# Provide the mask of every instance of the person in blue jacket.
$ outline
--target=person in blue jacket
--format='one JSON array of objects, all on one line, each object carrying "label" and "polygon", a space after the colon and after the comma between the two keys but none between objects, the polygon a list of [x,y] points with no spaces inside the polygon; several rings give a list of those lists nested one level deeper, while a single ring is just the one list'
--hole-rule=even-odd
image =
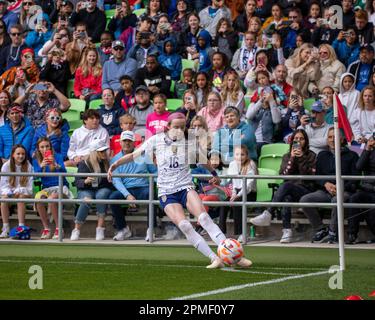
[{"label": "person in blue jacket", "polygon": [[11,153],[12,147],[16,144],[20,144],[24,146],[28,153],[28,155],[31,159],[31,148],[34,130],[30,122],[27,118],[23,116],[23,111],[22,107],[18,104],[14,103],[8,110],[7,115],[7,119],[2,127],[0,127],[0,157],[3,163],[9,159]]},{"label": "person in blue jacket", "polygon": [[360,46],[354,28],[348,28],[347,31],[340,31],[336,39],[333,41],[332,46],[336,53],[339,60],[347,67],[352,63],[359,59],[360,50]]},{"label": "person in blue jacket", "polygon": [[36,129],[35,132],[32,143],[31,154],[33,154],[36,148],[37,141],[42,137],[47,137],[50,139],[53,149],[55,153],[61,155],[64,160],[68,159],[67,158],[67,153],[69,148],[70,138],[68,133],[70,128],[69,123],[62,118],[61,110],[54,108],[47,110],[45,117],[45,124],[43,124]]},{"label": "person in blue jacket", "polygon": [[53,32],[51,23],[49,17],[46,13],[45,13],[38,15],[35,30],[32,30],[28,32],[25,40],[25,44],[29,47],[31,48],[37,53],[48,40],[50,40]]},{"label": "person in blue jacket", "polygon": [[178,81],[180,79],[182,68],[182,59],[180,55],[176,53],[176,44],[174,40],[170,38],[168,38],[164,43],[163,51],[161,55],[159,55],[158,60],[161,65],[169,70],[170,70],[172,80]]},{"label": "person in blue jacket", "polygon": [[199,56],[199,71],[209,72],[210,71],[212,67],[211,56],[214,52],[211,46],[212,38],[209,33],[209,32],[205,30],[201,30],[198,37],[197,41],[198,41],[197,49]]},{"label": "person in blue jacket", "polygon": [[257,148],[255,134],[252,126],[244,121],[240,120],[240,111],[235,107],[230,106],[225,109],[224,114],[225,126],[217,131],[214,136],[213,146],[211,152],[211,158],[215,155],[221,155],[221,157],[223,164],[228,165],[233,159],[233,150],[236,145],[246,145],[249,151],[250,156],[255,162],[257,159]]}]

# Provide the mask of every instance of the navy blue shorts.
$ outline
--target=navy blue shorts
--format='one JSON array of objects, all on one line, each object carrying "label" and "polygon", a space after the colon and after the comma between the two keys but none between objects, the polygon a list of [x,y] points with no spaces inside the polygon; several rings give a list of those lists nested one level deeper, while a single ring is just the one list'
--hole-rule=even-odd
[{"label": "navy blue shorts", "polygon": [[159,197],[160,204],[163,209],[164,210],[167,205],[177,203],[182,205],[184,207],[183,208],[187,209],[186,205],[187,201],[187,195],[190,190],[191,189],[185,189],[178,192],[172,194],[166,195]]}]

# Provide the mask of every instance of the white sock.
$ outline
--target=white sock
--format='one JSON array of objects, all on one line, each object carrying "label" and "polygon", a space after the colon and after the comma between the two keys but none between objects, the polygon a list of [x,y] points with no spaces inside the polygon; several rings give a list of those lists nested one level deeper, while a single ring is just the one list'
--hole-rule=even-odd
[{"label": "white sock", "polygon": [[188,241],[200,252],[205,256],[209,258],[212,261],[218,258],[216,255],[210,248],[206,242],[194,229],[190,222],[186,220],[182,220],[178,225],[180,229],[185,235]]},{"label": "white sock", "polygon": [[209,215],[205,212],[202,212],[198,218],[198,220],[200,224],[208,233],[213,241],[218,245],[224,240],[226,239],[226,237],[222,231],[220,229],[213,221]]},{"label": "white sock", "polygon": [[6,230],[6,229],[9,230],[9,223],[3,223],[3,228],[1,229]]},{"label": "white sock", "polygon": [[19,226],[25,226],[25,224],[23,223],[19,223]]}]

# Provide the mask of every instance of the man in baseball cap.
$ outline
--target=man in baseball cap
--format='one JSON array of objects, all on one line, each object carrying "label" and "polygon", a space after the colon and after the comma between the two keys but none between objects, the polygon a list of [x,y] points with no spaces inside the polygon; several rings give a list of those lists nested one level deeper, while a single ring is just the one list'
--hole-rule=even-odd
[{"label": "man in baseball cap", "polygon": [[372,75],[375,71],[374,48],[372,45],[365,45],[360,48],[359,60],[350,64],[348,68],[348,72],[355,75],[355,82],[356,86],[355,87],[358,91],[362,91],[365,86],[369,85]]}]

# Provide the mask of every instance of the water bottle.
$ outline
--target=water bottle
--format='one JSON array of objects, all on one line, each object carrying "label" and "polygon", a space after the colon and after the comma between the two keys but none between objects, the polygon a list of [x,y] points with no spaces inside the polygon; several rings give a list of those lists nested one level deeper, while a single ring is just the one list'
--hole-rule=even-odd
[{"label": "water bottle", "polygon": [[250,228],[250,239],[255,239],[255,228],[256,227],[252,226]]}]

